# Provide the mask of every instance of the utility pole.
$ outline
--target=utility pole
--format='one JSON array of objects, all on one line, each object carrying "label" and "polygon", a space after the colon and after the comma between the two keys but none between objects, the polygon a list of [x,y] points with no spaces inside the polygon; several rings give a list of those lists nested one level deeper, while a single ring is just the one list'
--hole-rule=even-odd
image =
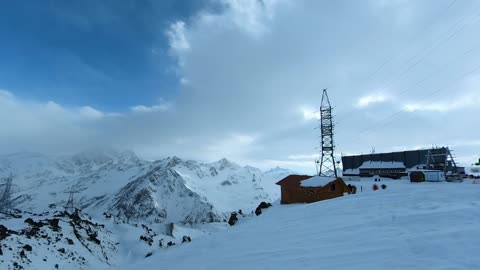
[{"label": "utility pole", "polygon": [[6,178],[6,182],[4,191],[2,194],[0,198],[0,212],[9,215],[12,213],[11,189],[13,177],[11,173],[10,176]]},{"label": "utility pole", "polygon": [[336,165],[334,157],[334,127],[333,122],[332,109],[326,89],[323,90],[321,105],[320,107],[320,111],[321,149],[321,158],[319,167],[319,171],[318,175],[328,177],[337,177],[337,172]]},{"label": "utility pole", "polygon": [[74,195],[75,193],[79,193],[79,191],[74,190],[72,186],[72,189],[65,193],[69,193],[69,198],[65,206],[65,212],[73,214],[74,213],[76,208],[74,206]]}]

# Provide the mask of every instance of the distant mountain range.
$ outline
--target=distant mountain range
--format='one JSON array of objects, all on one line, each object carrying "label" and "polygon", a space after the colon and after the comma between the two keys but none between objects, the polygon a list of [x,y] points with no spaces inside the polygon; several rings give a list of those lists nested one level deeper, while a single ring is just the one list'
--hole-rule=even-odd
[{"label": "distant mountain range", "polygon": [[62,210],[68,199],[69,191],[73,189],[75,206],[94,217],[99,217],[103,214],[111,215],[121,222],[174,223],[197,223],[223,221],[227,218],[230,212],[241,209],[245,212],[251,211],[262,201],[273,201],[279,198],[279,188],[273,183],[294,172],[286,169],[276,168],[265,172],[250,166],[242,167],[226,159],[211,163],[204,163],[172,157],[152,162],[140,159],[131,151],[118,152],[111,150],[92,150],[69,156],[52,156],[26,152],[0,156],[0,177],[5,177],[12,173],[14,177],[13,182],[13,198],[14,206],[19,209],[38,213],[47,211]]}]

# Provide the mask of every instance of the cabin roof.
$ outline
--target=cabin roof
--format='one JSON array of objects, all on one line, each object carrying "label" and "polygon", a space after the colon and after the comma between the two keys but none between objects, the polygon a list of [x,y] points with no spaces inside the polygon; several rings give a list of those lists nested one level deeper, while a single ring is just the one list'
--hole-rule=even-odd
[{"label": "cabin roof", "polygon": [[301,181],[305,180],[312,177],[313,176],[305,175],[289,175],[278,182],[275,184],[282,186],[300,186]]}]

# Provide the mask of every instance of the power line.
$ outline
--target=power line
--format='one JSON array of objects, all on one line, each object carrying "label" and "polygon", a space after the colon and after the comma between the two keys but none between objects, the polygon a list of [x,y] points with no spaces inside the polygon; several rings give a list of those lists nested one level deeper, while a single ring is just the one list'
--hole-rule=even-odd
[{"label": "power line", "polygon": [[[418,33],[424,32],[434,25],[438,18],[442,17],[442,16],[450,10],[457,1],[458,0],[453,0],[448,4],[446,8],[442,9],[427,25],[407,42],[407,44],[413,44],[416,39],[420,36]],[[404,52],[408,47],[408,46],[404,47],[403,47],[401,51],[396,55],[390,55],[371,75],[367,77],[366,82],[370,81],[379,71],[396,57]]]},{"label": "power line", "polygon": [[[457,29],[445,38],[446,39],[440,40],[436,40],[438,41],[423,51],[424,52],[426,52],[426,54],[422,56],[416,61],[411,64],[408,68],[389,81],[380,89],[385,89],[391,85],[392,83],[405,75],[418,65],[439,47],[443,44],[449,41],[454,37],[468,25],[468,24],[464,23],[461,27]],[[457,25],[464,21],[465,21],[466,17],[462,17],[460,20],[455,23],[453,27],[452,27],[446,32],[450,31],[450,29],[454,29]],[[413,61],[413,59],[417,58],[420,54],[417,54],[409,60],[409,62]],[[474,19],[480,15],[480,12],[478,13],[471,18]],[[475,11],[480,10],[480,7],[475,10]]]},{"label": "power line", "polygon": [[[435,74],[444,69],[448,67],[452,64],[460,60],[463,60],[459,57],[463,57],[468,55],[476,50],[480,48],[477,43],[477,45],[464,52],[459,56],[454,59],[453,60],[446,63],[439,68],[430,73],[426,76],[416,82],[411,86],[403,90],[396,95],[396,98],[402,97],[405,94],[409,92],[417,86],[419,85],[430,78]],[[350,109],[349,115],[344,115],[344,117],[341,117],[339,121],[335,123],[337,125],[342,123],[353,116],[353,117],[356,115],[350,115],[350,113],[359,109],[355,108],[351,110]]]},{"label": "power line", "polygon": [[[361,138],[361,135],[365,135],[372,131],[372,130],[377,128],[379,127],[383,127],[391,123],[390,119],[392,119],[405,111],[406,110],[402,109],[377,122],[377,123],[363,131],[358,134],[360,135],[356,138]],[[429,93],[420,99],[417,103],[413,104],[413,109],[409,112],[414,112],[419,110],[418,107],[426,100],[430,98],[434,95],[449,88],[447,87],[442,87],[438,89]],[[480,70],[480,65],[477,66],[471,70],[463,74],[453,81],[449,86],[458,81]]]},{"label": "power line", "polygon": [[80,192],[76,190],[72,187],[70,191],[65,192],[65,193],[69,193],[69,197],[67,202],[65,206],[65,212],[73,214],[74,213],[76,209],[74,205],[74,195],[75,193],[79,193]]},{"label": "power line", "polygon": [[[419,85],[433,76],[434,74],[443,69],[460,60],[462,59],[458,58],[458,57],[453,60],[449,62],[448,62],[439,68],[434,71],[430,73],[422,79],[418,81],[413,85],[402,91],[397,95],[397,97],[401,96],[406,93],[410,91],[415,87]],[[461,54],[460,57],[463,57],[479,49],[478,45],[477,45],[473,47]]]},{"label": "power line", "polygon": [[13,177],[11,173],[10,176],[6,178],[5,188],[0,198],[0,212],[4,213],[4,214],[8,215],[12,213],[12,205],[11,190]]},{"label": "power line", "polygon": [[[410,64],[407,68],[391,79],[382,87],[379,89],[385,89],[393,83],[405,75],[409,72],[419,64],[439,47],[450,40],[454,37],[469,24],[464,24],[459,28],[455,30],[457,26],[463,22],[468,18],[468,15],[465,15],[455,22],[444,34],[448,34],[450,31],[454,30],[452,33],[445,38],[443,34],[434,44],[428,47],[421,52],[416,54],[404,63]],[[359,108],[353,108],[345,113],[339,117],[341,122],[345,118],[349,116],[353,112]],[[456,0],[453,0],[440,14],[446,12],[455,4]],[[470,18],[474,19],[480,15],[480,11]],[[477,7],[472,14],[480,10],[480,7]],[[430,24],[424,29],[427,29],[434,24]],[[420,58],[416,61],[412,63],[411,62],[420,56]],[[390,57],[386,62],[390,61],[389,59],[395,57]],[[383,62],[381,66],[386,65]],[[426,52],[423,56],[420,55]],[[405,47],[402,52],[407,48]]]}]

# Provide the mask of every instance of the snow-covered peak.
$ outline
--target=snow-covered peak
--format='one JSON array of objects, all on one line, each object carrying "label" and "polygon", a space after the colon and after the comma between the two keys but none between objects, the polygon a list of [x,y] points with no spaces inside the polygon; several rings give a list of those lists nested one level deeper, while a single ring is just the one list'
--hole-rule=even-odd
[{"label": "snow-covered peak", "polygon": [[221,171],[227,169],[237,169],[241,167],[237,164],[228,160],[229,159],[223,158],[218,161],[211,163],[210,165]]},{"label": "snow-covered peak", "polygon": [[120,158],[126,160],[139,160],[138,156],[132,151],[130,150],[126,150],[120,153]]},{"label": "snow-covered peak", "polygon": [[297,174],[297,173],[291,170],[286,168],[282,168],[278,166],[276,167],[266,171],[265,174]]},{"label": "snow-covered peak", "polygon": [[75,165],[80,167],[87,166],[99,166],[104,164],[108,162],[119,158],[120,154],[116,151],[112,149],[107,149],[96,148],[83,151],[77,154],[73,155],[71,159]]},{"label": "snow-covered peak", "polygon": [[184,161],[180,158],[176,156],[172,156],[174,157],[169,157],[166,159],[167,163],[168,161],[167,166],[172,167],[174,167],[178,165],[183,163]]}]

